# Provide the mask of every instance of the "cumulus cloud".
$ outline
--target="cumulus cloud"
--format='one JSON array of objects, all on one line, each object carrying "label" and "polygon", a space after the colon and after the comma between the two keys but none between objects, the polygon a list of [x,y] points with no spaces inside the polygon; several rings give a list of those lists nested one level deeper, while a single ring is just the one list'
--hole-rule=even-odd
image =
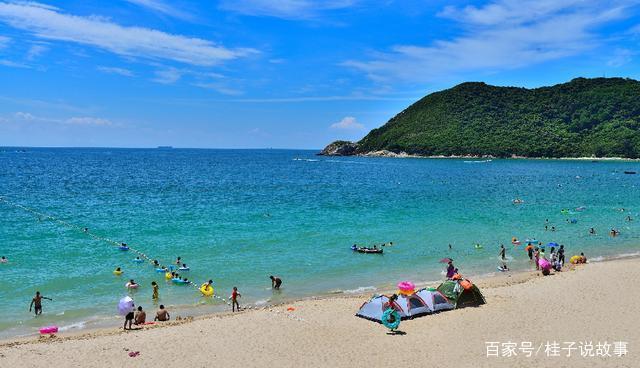
[{"label": "cumulus cloud", "polygon": [[549,0],[495,0],[481,7],[469,6],[463,8],[447,7],[439,15],[459,23],[463,31],[462,35],[451,39],[436,40],[429,45],[396,45],[388,51],[376,53],[369,60],[348,60],[342,64],[362,71],[372,79],[379,81],[400,80],[419,82],[431,81],[447,74],[481,70],[489,71],[516,68],[579,54],[598,46],[601,41],[593,30],[598,27],[627,17],[627,9],[636,1],[630,0],[616,0],[609,2],[570,0],[565,1]]},{"label": "cumulus cloud", "polygon": [[322,1],[308,0],[222,0],[220,6],[222,9],[235,12],[240,14],[252,16],[267,16],[288,19],[306,19],[316,17],[326,11],[347,8],[356,4],[358,0],[326,0]]},{"label": "cumulus cloud", "polygon": [[257,51],[245,48],[231,49],[216,44],[208,40],[167,33],[152,29],[140,27],[125,27],[99,16],[79,16],[63,13],[60,9],[33,2],[15,3],[0,2],[0,21],[14,28],[26,31],[41,39],[63,41],[92,46],[101,49],[123,56],[150,59],[154,60],[159,59],[169,60],[199,66],[209,66],[246,56]]},{"label": "cumulus cloud", "polygon": [[116,67],[99,66],[95,69],[104,73],[111,74],[115,74],[123,76],[130,77],[134,76],[133,72],[127,69]]},{"label": "cumulus cloud", "polygon": [[346,116],[338,122],[331,124],[330,128],[334,129],[347,130],[362,130],[364,129],[364,125],[358,122],[357,121],[355,117]]}]

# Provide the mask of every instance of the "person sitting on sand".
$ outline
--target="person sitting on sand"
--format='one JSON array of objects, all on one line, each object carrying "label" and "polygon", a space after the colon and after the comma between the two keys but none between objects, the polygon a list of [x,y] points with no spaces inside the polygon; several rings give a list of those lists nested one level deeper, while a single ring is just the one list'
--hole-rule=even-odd
[{"label": "person sitting on sand", "polygon": [[134,324],[137,325],[142,325],[145,323],[146,319],[146,313],[141,306],[138,306],[137,311],[135,314],[134,320]]},{"label": "person sitting on sand", "polygon": [[237,298],[241,297],[241,295],[238,291],[237,287],[234,286],[232,292],[231,296],[232,306],[232,312],[235,312],[237,307],[237,311],[240,311],[240,307]]},{"label": "person sitting on sand", "polygon": [[268,277],[272,280],[272,288],[277,290],[280,289],[282,282],[281,278],[272,275]]},{"label": "person sitting on sand", "polygon": [[30,313],[32,309],[35,305],[35,314],[36,316],[40,314],[42,314],[42,299],[46,299],[47,300],[52,301],[52,299],[47,297],[41,296],[40,292],[36,291],[35,297],[32,299],[29,310]]},{"label": "person sitting on sand", "polygon": [[164,305],[160,305],[158,310],[154,319],[154,321],[168,321],[170,320],[170,316]]},{"label": "person sitting on sand", "polygon": [[3,255],[0,259],[0,263],[8,263],[8,259],[4,256]]},{"label": "person sitting on sand", "polygon": [[583,254],[585,253],[581,253],[580,255],[580,259],[579,263],[587,264],[585,263],[587,263],[587,259],[585,255]]}]

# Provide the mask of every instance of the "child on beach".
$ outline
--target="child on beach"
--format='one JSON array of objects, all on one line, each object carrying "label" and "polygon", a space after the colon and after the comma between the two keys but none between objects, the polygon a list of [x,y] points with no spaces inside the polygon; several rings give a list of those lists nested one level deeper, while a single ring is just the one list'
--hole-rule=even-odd
[{"label": "child on beach", "polygon": [[237,306],[237,311],[240,311],[240,308],[237,298],[242,296],[241,295],[238,291],[237,287],[234,286],[233,289],[231,296],[232,304],[232,312],[235,312]]}]

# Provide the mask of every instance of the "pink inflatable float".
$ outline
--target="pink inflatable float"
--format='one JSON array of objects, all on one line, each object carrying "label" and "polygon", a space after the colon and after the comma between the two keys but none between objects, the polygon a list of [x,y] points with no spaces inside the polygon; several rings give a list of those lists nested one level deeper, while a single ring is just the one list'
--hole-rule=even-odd
[{"label": "pink inflatable float", "polygon": [[541,258],[540,260],[539,258],[538,264],[540,267],[540,268],[544,270],[545,269],[550,270],[551,268],[551,263],[547,260],[543,258]]},{"label": "pink inflatable float", "polygon": [[40,334],[53,334],[58,332],[58,327],[56,326],[48,326],[40,329],[39,330]]},{"label": "pink inflatable float", "polygon": [[399,283],[398,284],[399,293],[407,295],[412,294],[415,292],[415,286],[412,282],[408,281],[404,281]]}]

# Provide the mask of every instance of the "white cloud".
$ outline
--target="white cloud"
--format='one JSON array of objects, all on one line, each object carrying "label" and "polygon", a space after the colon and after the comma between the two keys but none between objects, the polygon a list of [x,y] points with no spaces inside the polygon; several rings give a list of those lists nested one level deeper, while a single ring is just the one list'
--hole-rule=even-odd
[{"label": "white cloud", "polygon": [[8,67],[19,68],[27,69],[31,68],[30,66],[22,63],[16,62],[9,60],[3,59],[1,60],[0,61],[0,65]]},{"label": "white cloud", "polygon": [[133,72],[127,69],[116,67],[99,66],[95,69],[104,73],[111,74],[115,74],[123,76],[130,77],[134,76]]},{"label": "white cloud", "polygon": [[172,84],[178,81],[182,76],[184,72],[175,68],[168,68],[164,69],[155,71],[155,78],[151,80],[155,82],[163,84]]},{"label": "white cloud", "polygon": [[222,9],[232,11],[240,14],[252,16],[265,16],[276,17],[286,19],[307,19],[316,17],[324,11],[341,9],[353,6],[358,0],[325,0],[321,1],[309,0],[222,0],[220,6]]},{"label": "white cloud", "polygon": [[627,64],[631,62],[636,54],[634,51],[627,49],[620,48],[615,50],[612,54],[610,59],[608,60],[607,65],[613,67],[620,67]]},{"label": "white cloud", "polygon": [[0,49],[7,47],[11,40],[10,38],[4,36],[0,36]]},{"label": "white cloud", "polygon": [[193,16],[186,12],[169,4],[168,2],[160,0],[124,0],[130,3],[143,7],[155,12],[170,16],[176,18],[187,20],[193,19]]},{"label": "white cloud", "polygon": [[436,40],[430,45],[396,45],[387,52],[376,53],[368,60],[350,60],[342,64],[363,71],[372,79],[378,81],[402,80],[416,82],[432,81],[444,75],[482,70],[491,71],[516,68],[579,54],[598,46],[601,42],[593,31],[597,27],[627,17],[626,9],[634,0],[620,0],[609,3],[574,0],[561,1],[553,0],[496,0],[481,7],[470,6],[462,8],[447,7],[440,15],[458,22],[464,31],[461,36],[447,40]]},{"label": "white cloud", "polygon": [[83,125],[104,126],[108,126],[113,125],[111,121],[106,119],[93,117],[72,117],[65,121],[66,124],[75,125]]},{"label": "white cloud", "polygon": [[364,125],[360,123],[358,123],[355,117],[354,117],[346,116],[348,117],[345,117],[341,120],[331,125],[330,128],[334,129],[347,130],[362,130],[364,129]]},{"label": "white cloud", "polygon": [[27,112],[15,112],[11,120],[15,122],[30,122],[39,123],[37,122],[50,123],[64,125],[100,126],[110,126],[114,124],[108,119],[93,117],[74,117],[63,119],[37,116]]},{"label": "white cloud", "polygon": [[98,16],[77,16],[63,13],[59,10],[37,3],[8,3],[0,2],[0,22],[4,22],[12,27],[26,31],[41,39],[64,41],[93,46],[123,56],[151,59],[162,59],[202,66],[209,66],[246,56],[257,51],[243,48],[237,49],[229,49],[207,40],[172,34],[152,29],[140,27],[125,27]]},{"label": "white cloud", "polygon": [[35,59],[50,49],[46,46],[41,44],[36,44],[31,46],[27,52],[26,58],[29,60],[33,60]]}]

